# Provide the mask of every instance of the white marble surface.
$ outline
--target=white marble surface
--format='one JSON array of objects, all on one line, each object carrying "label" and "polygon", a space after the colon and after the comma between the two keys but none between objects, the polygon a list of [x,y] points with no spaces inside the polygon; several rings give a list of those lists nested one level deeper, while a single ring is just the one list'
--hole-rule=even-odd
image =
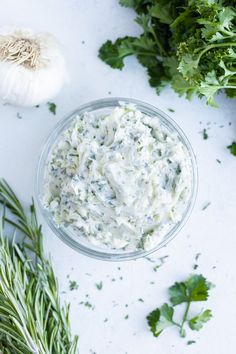
[{"label": "white marble surface", "polygon": [[[145,72],[134,59],[128,59],[126,67],[122,72],[111,69],[97,58],[97,49],[108,38],[114,39],[120,35],[139,33],[139,28],[133,22],[134,13],[130,10],[120,7],[117,0],[1,0],[0,25],[19,25],[52,32],[60,39],[67,60],[70,77],[70,81],[55,100],[58,108],[56,117],[52,115],[44,105],[39,108],[24,109],[0,105],[0,175],[6,178],[24,202],[28,203],[34,191],[34,181],[37,162],[42,143],[55,124],[67,113],[83,103],[102,97],[113,96],[133,97],[154,104],[167,113],[169,108],[176,109],[171,115],[186,133],[193,145],[198,161],[200,180],[197,202],[191,218],[176,239],[164,249],[152,256],[154,263],[142,259],[121,264],[98,261],[83,256],[70,249],[55,237],[42,220],[45,236],[45,248],[51,253],[62,291],[66,292],[62,297],[71,303],[71,320],[74,333],[78,333],[80,337],[79,345],[81,354],[157,354],[180,354],[184,353],[197,354],[207,353],[214,354],[235,354],[236,338],[236,253],[236,190],[235,186],[236,158],[230,155],[226,147],[236,137],[235,107],[236,101],[226,99],[222,96],[217,99],[221,108],[216,109],[206,106],[203,101],[195,100],[190,102],[176,96],[171,90],[167,89],[158,97],[148,85]],[[216,286],[211,295],[207,305],[212,309],[214,316],[201,332],[187,332],[187,339],[181,339],[174,328],[168,329],[157,339],[152,336],[147,327],[145,318],[149,311],[160,305],[167,300],[167,287],[177,280],[185,279],[193,270],[194,259],[197,252],[201,253],[198,270],[213,282]],[[156,272],[152,271],[159,257],[164,255],[170,255],[164,265]],[[79,285],[79,290],[69,291],[68,273],[71,280],[76,280]],[[200,132],[208,127],[209,139],[204,141]],[[79,303],[88,300],[95,308],[90,309]],[[103,288],[100,292],[94,285],[103,281]],[[197,341],[194,345],[187,346],[186,342],[193,339]],[[212,202],[205,212],[201,210],[207,202]],[[205,303],[195,306],[199,310]],[[23,119],[17,118],[18,111]],[[128,313],[129,319],[123,319]],[[137,300],[143,298],[143,303]]]}]

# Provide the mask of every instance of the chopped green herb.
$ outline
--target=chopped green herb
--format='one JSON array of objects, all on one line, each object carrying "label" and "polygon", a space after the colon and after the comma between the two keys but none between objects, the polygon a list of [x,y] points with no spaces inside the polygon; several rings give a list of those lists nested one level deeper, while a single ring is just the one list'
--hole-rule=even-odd
[{"label": "chopped green herb", "polygon": [[93,306],[90,302],[86,301],[84,304],[85,307],[92,308]]},{"label": "chopped green herb", "polygon": [[201,253],[197,253],[195,257],[196,262],[197,261],[201,255]]},{"label": "chopped green herb", "polygon": [[211,202],[207,202],[209,203],[206,203],[204,207],[203,206],[202,211],[206,210],[211,204]]},{"label": "chopped green herb", "polygon": [[174,111],[175,113],[175,110],[171,108],[168,108],[168,111],[173,113]]},{"label": "chopped green herb", "polygon": [[39,108],[40,106],[41,105],[36,105],[35,108]]},{"label": "chopped green herb", "polygon": [[187,340],[187,345],[191,345],[197,342],[193,340],[189,340],[188,342]]},{"label": "chopped green herb", "polygon": [[22,119],[22,117],[20,113],[18,111],[16,115],[18,119]]},{"label": "chopped green herb", "polygon": [[51,102],[48,102],[47,104],[50,112],[55,115],[56,115],[56,111],[57,107],[55,103]]},{"label": "chopped green herb", "polygon": [[103,287],[103,282],[102,281],[98,283],[95,283],[96,288],[99,290],[101,290]]},{"label": "chopped green herb", "polygon": [[123,318],[127,320],[129,317],[128,313],[127,315]]},{"label": "chopped green herb", "polygon": [[220,164],[221,164],[221,160],[217,159],[215,160]]},{"label": "chopped green herb", "polygon": [[203,132],[203,139],[206,140],[209,138],[208,134],[206,129],[204,127]]},{"label": "chopped green herb", "polygon": [[198,265],[196,264],[195,265],[194,263],[193,268],[195,271],[198,267]]},{"label": "chopped green herb", "polygon": [[[193,330],[200,330],[205,322],[207,322],[212,316],[211,310],[206,310],[198,315],[190,319],[188,317],[190,306],[192,302],[201,301],[206,301],[209,295],[209,291],[212,287],[212,284],[207,281],[202,275],[192,275],[185,281],[181,282],[177,282],[169,288],[169,292],[171,305],[165,303],[159,308],[157,308],[153,311],[147,316],[147,321],[151,331],[155,337],[158,337],[165,328],[171,326],[175,326],[179,328],[180,336],[185,337],[186,333],[185,328],[185,324],[188,323],[189,327]],[[186,303],[186,308],[182,319],[180,322],[176,322],[173,318],[174,314],[174,309],[176,305],[183,304],[181,303]]]},{"label": "chopped green herb", "polygon": [[226,147],[230,150],[230,153],[234,156],[236,156],[236,142],[234,142],[236,141],[232,142],[232,144]]},{"label": "chopped green herb", "polygon": [[139,298],[138,301],[143,303],[145,301],[141,298]]},{"label": "chopped green herb", "polygon": [[69,287],[71,291],[76,290],[80,287],[79,286],[76,281],[71,281],[70,279]]},{"label": "chopped green herb", "polygon": [[169,256],[167,255],[162,257],[161,256],[158,260],[159,262],[155,267],[154,265],[153,269],[155,272],[164,264],[166,260]]}]

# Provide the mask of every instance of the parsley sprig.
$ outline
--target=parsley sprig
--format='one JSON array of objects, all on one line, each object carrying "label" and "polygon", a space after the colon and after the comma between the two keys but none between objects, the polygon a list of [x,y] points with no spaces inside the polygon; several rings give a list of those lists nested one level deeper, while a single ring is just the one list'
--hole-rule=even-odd
[{"label": "parsley sprig", "polygon": [[[193,302],[206,301],[209,295],[209,290],[212,288],[212,284],[205,279],[202,275],[192,275],[185,281],[181,282],[177,282],[169,288],[169,299],[171,304],[165,303],[159,308],[157,308],[153,311],[147,316],[147,321],[151,331],[155,337],[159,336],[165,328],[172,326],[176,326],[179,330],[180,336],[185,338],[186,332],[185,326],[187,322],[191,330],[199,331],[207,321],[209,321],[212,316],[212,312],[208,309],[203,311],[199,313],[193,317],[189,318],[189,313],[190,307]],[[187,304],[182,319],[179,323],[173,319],[174,315],[175,306],[182,304],[183,303]]]},{"label": "parsley sprig", "polygon": [[146,68],[150,85],[156,88],[157,93],[168,84],[180,95],[190,98],[194,95],[201,97],[205,96],[208,104],[216,106],[214,98],[215,94],[224,89],[227,97],[236,97],[236,82],[235,78],[236,72],[235,62],[236,52],[236,13],[234,1],[228,0],[217,0],[213,1],[201,0],[119,0],[121,5],[133,8],[137,14],[136,21],[142,29],[141,35],[137,37],[126,36],[113,42],[109,40],[103,44],[99,51],[99,57],[110,66],[117,69],[122,69],[124,65],[124,60],[127,56],[134,55],[140,63]]}]

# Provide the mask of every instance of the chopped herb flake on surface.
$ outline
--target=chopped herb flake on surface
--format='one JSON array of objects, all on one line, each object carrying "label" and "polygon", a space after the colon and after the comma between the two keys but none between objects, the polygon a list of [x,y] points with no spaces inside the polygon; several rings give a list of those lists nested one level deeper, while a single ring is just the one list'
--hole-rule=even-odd
[{"label": "chopped herb flake on surface", "polygon": [[51,102],[48,102],[47,104],[50,112],[55,115],[56,115],[56,111],[57,107],[55,103]]},{"label": "chopped herb flake on surface", "polygon": [[206,129],[204,127],[203,132],[203,139],[206,140],[210,137],[209,136]]},{"label": "chopped herb flake on surface", "polygon": [[98,290],[102,290],[103,286],[103,282],[102,281],[100,282],[95,284],[95,285]]},{"label": "chopped herb flake on surface", "polygon": [[227,147],[232,155],[235,156],[236,156],[236,142],[234,142],[236,141],[232,142],[232,144],[228,146]]},{"label": "chopped herb flake on surface", "polygon": [[202,210],[202,211],[206,210],[211,204],[211,202],[206,203],[203,207]]},{"label": "chopped herb flake on surface", "polygon": [[77,290],[79,287],[78,283],[75,281],[70,281],[69,286],[70,291]]},{"label": "chopped herb flake on surface", "polygon": [[187,345],[191,345],[197,342],[193,340],[189,340],[188,342],[187,340]]}]

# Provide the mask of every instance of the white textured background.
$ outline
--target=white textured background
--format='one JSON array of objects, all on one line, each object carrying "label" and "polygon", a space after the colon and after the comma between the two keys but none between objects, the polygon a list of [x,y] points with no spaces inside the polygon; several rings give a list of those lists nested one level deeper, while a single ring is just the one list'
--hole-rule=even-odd
[{"label": "white textured background", "polygon": [[[133,97],[151,103],[168,113],[168,108],[174,108],[176,112],[170,114],[183,129],[192,143],[197,156],[200,176],[199,194],[196,205],[190,220],[175,240],[164,249],[152,256],[153,263],[145,259],[120,264],[97,261],[78,254],[59,241],[43,222],[45,237],[45,248],[51,253],[60,284],[63,298],[72,303],[71,320],[74,333],[79,333],[80,354],[157,354],[181,354],[185,353],[200,354],[235,354],[236,340],[236,190],[235,184],[236,158],[230,155],[226,148],[236,136],[235,108],[236,101],[226,99],[222,96],[217,99],[221,108],[216,109],[206,106],[203,101],[195,100],[190,102],[176,96],[171,90],[167,89],[158,97],[148,84],[145,72],[133,58],[128,59],[126,67],[122,72],[111,69],[97,58],[98,47],[108,38],[113,39],[126,34],[134,35],[140,32],[133,20],[134,14],[131,10],[120,7],[117,0],[1,0],[0,25],[20,25],[54,33],[60,39],[68,64],[70,81],[55,100],[58,108],[56,117],[52,115],[44,105],[39,108],[23,109],[0,105],[0,176],[5,177],[26,204],[34,191],[34,180],[37,161],[43,140],[58,121],[77,106],[94,99],[111,96]],[[214,317],[201,332],[187,332],[187,339],[181,339],[174,328],[168,329],[157,339],[152,336],[147,327],[145,318],[149,311],[160,305],[167,300],[167,287],[177,280],[184,280],[193,270],[194,259],[197,252],[201,253],[198,270],[216,285],[206,305],[213,310]],[[156,272],[152,271],[160,256],[169,255],[164,265]],[[68,276],[79,283],[79,290],[70,291]],[[203,140],[201,132],[204,128],[208,128],[209,140]],[[79,303],[87,300],[95,307],[90,309]],[[103,281],[103,290],[96,290],[95,283]],[[208,201],[212,203],[205,211],[201,210]],[[186,342],[193,339],[197,342],[187,347]],[[202,304],[194,306],[199,309],[206,304]],[[23,119],[17,118],[18,111]],[[221,159],[221,164],[217,163],[216,159]],[[128,313],[129,319],[123,319]],[[137,300],[143,298],[143,303]]]}]

